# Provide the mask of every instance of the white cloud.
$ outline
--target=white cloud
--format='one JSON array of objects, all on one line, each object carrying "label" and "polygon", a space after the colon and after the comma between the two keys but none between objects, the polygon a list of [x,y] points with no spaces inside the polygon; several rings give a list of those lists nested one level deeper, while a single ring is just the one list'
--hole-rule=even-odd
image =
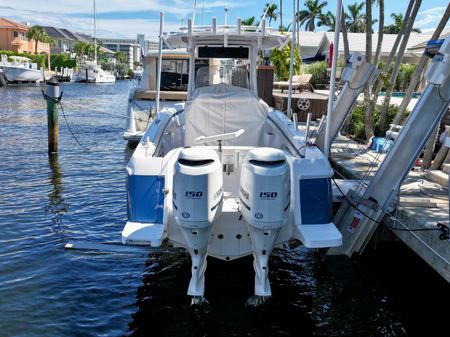
[{"label": "white cloud", "polygon": [[[96,13],[103,13],[118,12],[149,11],[158,12],[163,11],[167,13],[185,15],[193,11],[193,2],[180,0],[130,0],[126,1],[122,0],[96,0]],[[93,12],[93,0],[21,0],[19,1],[14,1],[13,5],[16,10],[27,10],[51,12],[62,14],[89,13]],[[204,8],[212,8],[227,7],[232,8],[242,6],[239,2],[231,1],[205,1]],[[11,0],[0,0],[0,7],[12,6]],[[198,4],[196,8],[201,8],[203,4]]]},{"label": "white cloud", "polygon": [[[177,31],[181,23],[181,19],[191,15],[193,10],[193,2],[185,0],[134,0],[130,1],[118,0],[96,0],[96,13],[118,12],[123,13],[137,11],[141,12],[150,11],[148,19],[105,19],[105,14],[101,19],[97,18],[97,37],[135,38],[137,34],[143,33],[148,37],[157,37],[159,28],[159,10],[180,18],[175,21],[168,21],[166,15],[165,31]],[[55,26],[68,29],[72,31],[93,34],[93,22],[92,18],[93,0],[25,0],[15,1],[13,5],[10,0],[0,0],[0,9],[1,17],[6,17],[21,22],[29,22],[33,25]],[[246,5],[234,1],[225,1],[217,0],[213,1],[197,2],[197,17],[202,10],[208,11],[225,7],[234,8]],[[74,15],[75,14],[86,14],[86,16]]]},{"label": "white cloud", "polygon": [[443,6],[441,7],[437,7],[429,8],[429,9],[418,12],[418,15],[424,15],[432,13],[433,14],[440,13],[442,16],[442,14],[445,10],[447,8]]},{"label": "white cloud", "polygon": [[424,31],[432,29],[436,27],[442,17],[442,13],[445,11],[446,7],[434,7],[423,11],[419,12],[415,21],[414,26],[415,27],[419,28]]}]

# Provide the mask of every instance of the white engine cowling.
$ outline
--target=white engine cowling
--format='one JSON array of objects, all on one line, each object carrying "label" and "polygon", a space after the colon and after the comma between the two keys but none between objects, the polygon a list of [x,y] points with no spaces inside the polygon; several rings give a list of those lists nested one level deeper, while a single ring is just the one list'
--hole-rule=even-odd
[{"label": "white engine cowling", "polygon": [[240,195],[241,211],[243,216],[247,223],[254,227],[258,228],[273,229],[281,227],[285,222],[289,213],[290,195],[290,189],[289,166],[282,151],[272,148],[257,148],[248,152],[246,156],[241,170],[240,189]]},{"label": "white engine cowling", "polygon": [[179,225],[190,228],[200,228],[209,227],[221,210],[223,195],[223,179],[222,166],[216,151],[202,147],[184,148],[180,153],[175,166],[173,181],[173,212]]}]

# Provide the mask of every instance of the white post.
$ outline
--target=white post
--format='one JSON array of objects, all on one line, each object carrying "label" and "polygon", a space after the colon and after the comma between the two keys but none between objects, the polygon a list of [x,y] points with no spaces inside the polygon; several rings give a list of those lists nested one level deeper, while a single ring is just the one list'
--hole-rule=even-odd
[{"label": "white post", "polygon": [[330,147],[331,146],[330,141],[331,116],[333,108],[333,100],[335,89],[336,72],[338,53],[339,55],[339,41],[340,27],[341,15],[343,10],[342,5],[342,0],[337,0],[336,19],[335,24],[334,45],[333,56],[330,83],[326,122],[324,152],[325,156],[329,157]]},{"label": "white post", "polygon": [[[195,49],[191,47],[193,46],[192,41],[192,20],[188,18],[188,52],[190,53],[189,64],[189,75],[188,90],[187,99],[189,100],[192,94],[192,93],[195,89]],[[215,26],[216,18],[213,18],[213,30],[215,30],[216,24]]]},{"label": "white post", "polygon": [[294,14],[292,24],[292,33],[291,46],[290,61],[289,82],[288,102],[287,105],[287,117],[291,119],[292,111],[292,80],[294,69],[294,60],[295,38],[295,0],[293,0],[293,10]]},{"label": "white post", "polygon": [[161,79],[162,59],[163,34],[164,13],[160,11],[160,23],[159,42],[159,49],[158,60],[157,81],[156,102],[156,114],[159,114],[160,110],[160,91]]},{"label": "white post", "polygon": [[[300,33],[299,35],[300,28],[300,24],[298,20],[296,25],[297,39],[297,45],[300,50]],[[299,0],[297,0],[297,4],[296,13],[300,11],[299,2]],[[301,74],[301,62],[299,62],[299,70],[298,74]],[[295,17],[296,19],[296,15],[295,13]]]},{"label": "white post", "polygon": [[212,20],[212,31],[213,35],[216,35],[217,29],[217,21],[216,17],[213,17]]},{"label": "white post", "polygon": [[[94,11],[94,59],[96,65],[97,63],[97,47],[96,30],[96,5],[95,0],[93,1]],[[86,80],[87,82],[87,77]]]},{"label": "white post", "polygon": [[225,11],[224,16],[224,25],[227,26],[228,24],[227,20],[228,18],[228,7],[225,7],[224,10]]},{"label": "white post", "polygon": [[305,132],[305,143],[308,144],[309,142],[309,136],[310,128],[311,124],[312,114],[310,111],[307,115],[306,129]]}]

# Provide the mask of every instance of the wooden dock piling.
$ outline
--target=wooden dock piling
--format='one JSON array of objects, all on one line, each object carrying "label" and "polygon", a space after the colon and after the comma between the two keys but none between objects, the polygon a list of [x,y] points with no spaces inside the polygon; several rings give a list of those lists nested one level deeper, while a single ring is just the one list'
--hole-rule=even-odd
[{"label": "wooden dock piling", "polygon": [[2,71],[0,71],[0,86],[6,86],[4,87],[8,86],[8,83],[5,76],[4,75]]},{"label": "wooden dock piling", "polygon": [[46,88],[47,92],[45,97],[47,102],[48,131],[48,150],[49,154],[58,152],[58,136],[59,132],[58,119],[58,105],[60,97],[60,90],[59,83],[56,77],[52,76],[46,83]]}]

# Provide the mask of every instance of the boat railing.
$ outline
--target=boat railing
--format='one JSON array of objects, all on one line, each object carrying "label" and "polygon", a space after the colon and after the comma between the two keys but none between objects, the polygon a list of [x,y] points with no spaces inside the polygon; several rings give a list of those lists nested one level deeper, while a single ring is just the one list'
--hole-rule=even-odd
[{"label": "boat railing", "polygon": [[275,30],[270,27],[266,27],[266,23],[263,19],[258,26],[250,25],[242,25],[242,19],[237,17],[236,25],[217,25],[217,21],[214,16],[210,25],[194,25],[193,21],[189,19],[188,21],[188,25],[180,28],[180,32],[190,35],[241,35],[252,36],[254,35],[259,36],[269,34]]}]

